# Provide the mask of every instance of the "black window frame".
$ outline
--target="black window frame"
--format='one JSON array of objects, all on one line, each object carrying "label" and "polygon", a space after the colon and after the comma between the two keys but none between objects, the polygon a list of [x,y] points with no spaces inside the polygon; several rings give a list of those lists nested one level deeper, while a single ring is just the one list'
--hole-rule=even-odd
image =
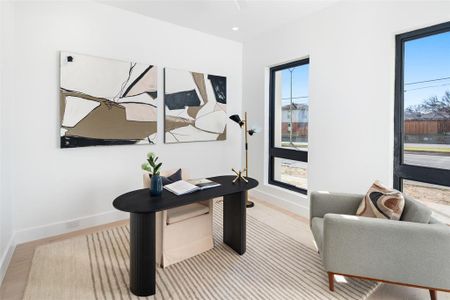
[{"label": "black window frame", "polygon": [[404,57],[405,43],[409,41],[446,32],[450,32],[450,22],[440,24],[396,35],[395,81],[395,104],[394,127],[394,189],[403,190],[402,184],[404,180],[410,180],[444,186],[450,186],[450,170],[421,166],[403,164],[404,118]]},{"label": "black window frame", "polygon": [[287,183],[275,180],[274,168],[275,158],[281,158],[304,162],[308,163],[308,151],[287,149],[275,147],[275,131],[274,133],[275,124],[275,73],[284,69],[296,67],[309,64],[311,59],[306,58],[276,66],[270,68],[269,85],[269,154],[268,183],[277,186],[306,195],[308,190]]}]

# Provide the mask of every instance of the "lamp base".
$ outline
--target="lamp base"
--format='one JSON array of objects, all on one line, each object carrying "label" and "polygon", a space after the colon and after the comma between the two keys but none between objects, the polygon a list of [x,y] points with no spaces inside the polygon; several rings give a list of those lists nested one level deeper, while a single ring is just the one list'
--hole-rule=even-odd
[{"label": "lamp base", "polygon": [[[246,170],[247,169],[236,171],[233,167],[232,171],[236,174],[236,176],[232,182],[235,183],[238,181],[242,180],[248,183],[248,181],[244,174]],[[254,207],[254,202],[250,201],[247,198],[246,202],[246,206],[247,208],[251,208]]]},{"label": "lamp base", "polygon": [[245,177],[244,175],[245,171],[245,169],[241,171],[242,170],[237,171],[233,168],[232,170],[236,175],[235,179],[231,182],[235,183],[239,180],[242,180],[246,182],[247,184],[248,182],[248,181]]}]

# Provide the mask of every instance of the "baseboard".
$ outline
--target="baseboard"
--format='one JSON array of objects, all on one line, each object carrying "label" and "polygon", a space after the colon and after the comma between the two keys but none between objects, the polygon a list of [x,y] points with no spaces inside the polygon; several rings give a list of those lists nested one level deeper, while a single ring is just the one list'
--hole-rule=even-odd
[{"label": "baseboard", "polygon": [[249,191],[250,197],[254,197],[273,204],[290,211],[295,213],[306,218],[309,218],[309,207],[284,199],[272,193],[267,192],[257,188]]},{"label": "baseboard", "polygon": [[14,252],[16,246],[14,233],[10,239],[6,248],[6,250],[0,260],[0,286],[1,286],[10,262]]},{"label": "baseboard", "polygon": [[91,227],[105,224],[126,219],[130,216],[128,213],[115,210],[105,212],[64,221],[44,225],[22,229],[15,232],[15,239],[14,241],[16,245],[27,242],[67,233]]}]

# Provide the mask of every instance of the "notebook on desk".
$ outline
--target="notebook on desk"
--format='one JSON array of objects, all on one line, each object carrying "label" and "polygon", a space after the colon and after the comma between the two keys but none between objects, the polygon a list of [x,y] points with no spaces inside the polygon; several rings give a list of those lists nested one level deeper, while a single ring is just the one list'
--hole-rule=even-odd
[{"label": "notebook on desk", "polygon": [[212,181],[208,179],[202,178],[203,179],[180,180],[170,184],[164,186],[165,189],[177,195],[181,195],[194,192],[197,191],[220,186],[220,184],[216,182]]}]

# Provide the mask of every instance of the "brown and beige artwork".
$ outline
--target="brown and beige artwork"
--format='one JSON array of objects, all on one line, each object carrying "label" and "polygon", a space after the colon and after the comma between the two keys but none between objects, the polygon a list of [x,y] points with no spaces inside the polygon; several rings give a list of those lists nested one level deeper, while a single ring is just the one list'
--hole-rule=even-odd
[{"label": "brown and beige artwork", "polygon": [[165,130],[165,143],[176,143],[210,141],[226,140],[226,123],[228,118],[226,113],[227,97],[227,90],[226,77],[220,76],[174,69],[165,68],[164,75]]},{"label": "brown and beige artwork", "polygon": [[133,62],[127,62],[67,52],[61,52],[60,71],[60,101],[61,135],[60,142],[61,148],[67,148],[102,145],[153,144],[157,134],[157,68],[152,65]]}]

